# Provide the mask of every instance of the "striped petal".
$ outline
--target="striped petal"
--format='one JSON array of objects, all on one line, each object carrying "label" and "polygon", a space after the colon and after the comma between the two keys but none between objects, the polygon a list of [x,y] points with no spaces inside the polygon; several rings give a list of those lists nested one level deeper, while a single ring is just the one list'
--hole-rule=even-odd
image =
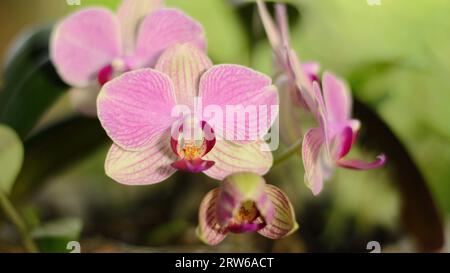
[{"label": "striped petal", "polygon": [[262,175],[266,174],[273,164],[273,157],[268,144],[262,141],[258,141],[248,144],[242,145],[227,141],[217,141],[215,146],[208,154],[203,157],[204,160],[214,161],[215,165],[203,173],[217,180],[222,180],[229,175],[236,172],[253,172]]},{"label": "striped petal", "polygon": [[206,120],[214,129],[219,138],[240,143],[251,142],[262,138],[267,132],[275,120],[278,114],[278,93],[276,87],[272,85],[271,78],[265,75],[248,68],[237,65],[217,65],[208,70],[201,78],[199,96],[202,97],[205,109],[210,106],[214,106],[223,115],[217,115],[212,119]]},{"label": "striped petal", "polygon": [[323,76],[323,82],[322,80],[323,90],[323,95],[327,112],[327,117],[328,121],[333,122],[344,122],[348,121],[351,117],[352,104],[351,95],[345,83],[332,74],[327,72],[325,72]]},{"label": "striped petal", "polygon": [[203,51],[193,44],[178,44],[169,48],[162,54],[157,63],[155,69],[164,73],[170,77],[174,85],[175,96],[177,104],[186,105],[192,107],[194,106],[194,99],[197,95],[200,77],[206,70],[212,66],[212,62]]},{"label": "striped petal", "polygon": [[58,73],[64,81],[70,85],[77,87],[85,87],[95,80],[100,69],[121,55],[122,51],[120,40],[119,24],[116,16],[106,9],[98,8],[92,8],[79,11],[68,17],[57,25],[52,34],[50,46],[50,57]]},{"label": "striped petal", "polygon": [[112,146],[108,153],[105,163],[105,171],[108,176],[120,183],[128,185],[141,185],[154,184],[163,181],[173,174],[176,170],[170,165],[176,158],[171,149],[169,140],[170,134],[166,133],[153,141],[149,147],[149,148],[137,152],[127,151],[114,144]]},{"label": "striped petal", "polygon": [[143,20],[139,30],[136,47],[135,54],[131,62],[132,67],[152,67],[156,64],[157,60],[163,51],[174,44],[181,43],[193,43],[201,49],[205,51],[206,45],[203,28],[200,24],[179,10],[173,9],[160,9],[153,12]]},{"label": "striped petal", "polygon": [[302,147],[302,155],[305,172],[305,182],[307,186],[311,189],[314,195],[316,195],[320,193],[323,187],[324,174],[323,171],[323,164],[321,155],[323,147],[325,142],[325,138],[321,129],[317,128],[308,130],[304,137]]},{"label": "striped petal", "polygon": [[199,211],[199,225],[196,231],[198,237],[205,243],[211,245],[216,245],[223,241],[227,233],[226,229],[221,227],[218,221],[217,214],[217,202],[219,197],[220,189],[216,188],[208,193],[204,198],[201,203]]},{"label": "striped petal", "polygon": [[[102,125],[112,140],[123,149],[136,151],[145,149],[153,142],[154,138],[160,135],[171,126],[173,119],[171,116],[171,112],[175,104],[175,99],[173,93],[173,87],[170,79],[165,75],[160,72],[150,69],[143,69],[126,73],[114,79],[106,84],[102,89],[98,97],[97,102],[98,116]],[[171,141],[169,136],[167,142]]]},{"label": "striped petal", "polygon": [[279,239],[289,235],[296,231],[298,229],[298,225],[295,218],[295,212],[293,207],[287,196],[280,189],[276,187],[271,185],[267,185],[265,190],[272,204],[275,209],[275,213],[272,221],[267,224],[264,228],[257,232],[262,235],[271,239]]},{"label": "striped petal", "polygon": [[121,30],[123,42],[123,46],[127,54],[130,54],[134,51],[140,22],[149,14],[153,11],[157,9],[162,8],[164,4],[164,0],[123,0],[117,12],[120,23]]}]

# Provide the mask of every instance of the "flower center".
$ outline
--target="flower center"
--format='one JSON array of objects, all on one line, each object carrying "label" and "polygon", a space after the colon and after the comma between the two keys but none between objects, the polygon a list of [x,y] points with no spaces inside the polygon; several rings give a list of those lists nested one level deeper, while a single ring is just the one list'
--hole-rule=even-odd
[{"label": "flower center", "polygon": [[117,59],[113,61],[112,62],[101,69],[100,70],[97,75],[97,79],[98,83],[102,86],[112,79],[129,70],[129,69],[125,63],[122,59]]},{"label": "flower center", "polygon": [[238,223],[251,223],[257,219],[260,215],[259,211],[253,201],[247,201],[242,204],[242,205],[235,217],[235,221]]},{"label": "flower center", "polygon": [[204,143],[200,145],[196,144],[196,141],[186,141],[181,149],[179,153],[181,157],[188,160],[192,160],[197,158],[201,158],[204,154],[206,149]]}]

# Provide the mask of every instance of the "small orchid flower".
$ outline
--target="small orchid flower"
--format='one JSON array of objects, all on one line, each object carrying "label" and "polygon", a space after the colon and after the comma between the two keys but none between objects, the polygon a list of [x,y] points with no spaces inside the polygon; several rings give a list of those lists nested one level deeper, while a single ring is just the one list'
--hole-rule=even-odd
[{"label": "small orchid flower", "polygon": [[[255,129],[249,119],[235,120],[231,123],[225,122],[222,128],[216,125],[221,123],[221,117],[207,117],[201,114],[194,114],[195,103],[198,99],[205,109],[210,106],[225,114],[228,107],[237,105],[257,107],[279,105],[276,87],[272,85],[269,77],[245,67],[237,65],[219,65],[213,66],[209,58],[193,44],[183,44],[170,47],[161,56],[154,69],[142,69],[126,73],[105,84],[97,99],[98,116],[102,125],[114,143],[108,154],[105,164],[106,174],[120,183],[131,185],[159,183],[169,177],[177,170],[193,172],[202,172],[211,177],[219,180],[236,171],[251,171],[263,175],[270,169],[273,159],[268,144],[260,138],[252,140],[239,138],[231,139],[224,137],[227,131],[235,128],[241,134]],[[266,120],[261,119],[257,126],[266,121],[268,128],[261,134],[266,134],[277,115],[267,115]],[[174,114],[180,107],[191,111]]]},{"label": "small orchid flower", "polygon": [[363,162],[359,160],[348,160],[343,158],[348,154],[356,140],[360,125],[359,121],[351,118],[352,102],[349,90],[344,82],[330,73],[324,73],[322,84],[323,94],[318,83],[314,81],[313,88],[316,95],[317,119],[320,120],[320,126],[307,131],[303,140],[302,149],[303,162],[305,170],[305,182],[315,195],[319,194],[323,187],[323,181],[329,178],[334,168],[339,167],[348,168],[358,170],[365,170],[379,167],[385,164],[387,157],[383,154],[379,155],[375,161],[370,163]]},{"label": "small orchid flower", "polygon": [[270,239],[279,239],[287,236],[298,230],[298,225],[295,219],[295,213],[293,207],[285,193],[275,186],[268,185],[262,177],[253,173],[235,173],[225,178],[220,187],[209,192],[202,201],[199,211],[199,225],[197,229],[197,236],[205,243],[211,245],[216,245],[223,241],[228,233],[243,233],[256,232]]},{"label": "small orchid flower", "polygon": [[98,93],[102,85],[121,73],[138,68],[153,67],[161,53],[170,46],[176,43],[191,42],[204,50],[205,46],[204,32],[201,25],[179,10],[162,8],[164,0],[124,0],[115,14],[105,8],[89,8],[80,10],[66,18],[56,26],[52,34],[50,48],[51,59],[62,79],[73,88],[70,93],[74,105],[83,113],[90,115],[96,115],[95,103]]},{"label": "small orchid flower", "polygon": [[259,13],[274,53],[279,72],[284,77],[279,81],[283,88],[286,92],[280,92],[280,100],[283,105],[280,114],[281,132],[283,141],[287,144],[292,144],[301,138],[302,132],[300,126],[299,116],[301,115],[298,108],[305,109],[314,113],[315,102],[314,95],[312,88],[312,83],[318,79],[318,73],[320,69],[320,65],[315,62],[307,62],[302,64],[297,54],[292,48],[290,44],[289,31],[286,8],[283,4],[275,4],[276,22],[271,17],[264,2],[260,0],[257,1]]}]

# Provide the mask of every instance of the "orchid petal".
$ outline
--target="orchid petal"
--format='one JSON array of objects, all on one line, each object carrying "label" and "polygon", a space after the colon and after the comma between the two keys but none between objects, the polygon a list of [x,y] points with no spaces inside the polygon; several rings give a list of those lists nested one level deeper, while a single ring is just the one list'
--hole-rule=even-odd
[{"label": "orchid petal", "polygon": [[52,34],[50,48],[51,59],[62,79],[67,83],[76,87],[84,87],[90,84],[91,81],[95,80],[98,72],[101,68],[108,64],[121,55],[122,51],[120,40],[119,24],[117,18],[109,10],[98,8],[90,8],[75,13],[67,18],[57,25]]},{"label": "orchid petal", "polygon": [[339,124],[331,123],[328,128],[328,132],[330,139],[330,147],[329,147],[331,158],[336,161],[343,157],[349,153],[353,144],[354,136],[353,130],[349,123]]},{"label": "orchid petal", "polygon": [[269,41],[272,47],[275,51],[277,51],[281,45],[281,39],[278,27],[277,27],[270,14],[265,3],[261,0],[257,0],[258,10]]},{"label": "orchid petal", "polygon": [[218,222],[217,213],[217,202],[219,197],[220,189],[216,188],[208,193],[204,198],[200,205],[199,214],[199,225],[196,231],[198,237],[205,243],[209,245],[216,245],[223,241],[227,233],[226,229],[222,228]]},{"label": "orchid petal", "polygon": [[320,69],[320,64],[316,62],[306,62],[301,65],[303,71],[312,86],[312,82],[317,81],[318,81],[318,76]]},{"label": "orchid petal", "polygon": [[357,170],[365,170],[377,168],[382,166],[386,163],[387,159],[385,155],[381,154],[382,155],[377,156],[376,160],[372,162],[365,162],[358,160],[346,160],[342,159],[337,162],[337,164],[341,167]]},{"label": "orchid petal", "polygon": [[[275,211],[265,191],[266,183],[262,177],[254,173],[248,172],[237,172],[239,173],[234,173],[226,177],[221,184],[221,191],[219,197],[217,210],[218,216],[218,220],[221,226],[228,226],[233,217],[238,213],[244,202],[249,201],[254,202],[257,209],[265,221],[260,223],[248,223],[253,225],[256,229],[259,225],[259,229],[265,225],[264,222],[272,222]],[[248,228],[252,228],[252,226],[244,226],[242,231],[249,231]],[[236,230],[235,228],[232,232],[240,232],[238,225]]]},{"label": "orchid petal", "polygon": [[280,36],[283,46],[289,46],[290,42],[289,33],[289,26],[287,13],[286,6],[283,4],[276,4],[275,7],[276,20],[277,22],[278,28],[280,32]]},{"label": "orchid petal", "polygon": [[304,137],[302,147],[302,155],[305,172],[305,182],[307,186],[311,189],[314,195],[316,195],[320,193],[323,187],[324,174],[323,172],[321,158],[321,151],[325,143],[325,137],[322,130],[318,128],[313,128],[308,130]]},{"label": "orchid petal", "polygon": [[327,111],[327,119],[331,122],[345,122],[349,120],[351,116],[352,104],[351,96],[348,88],[344,82],[336,77],[332,73],[325,72],[323,76],[323,92],[324,100]]},{"label": "orchid petal", "polygon": [[150,14],[143,20],[139,30],[135,53],[132,59],[131,64],[132,67],[141,67],[148,66],[153,67],[156,63],[158,58],[164,50],[173,45],[179,43],[193,43],[201,49],[204,50],[206,47],[204,33],[202,26],[184,13],[175,9],[160,9]]},{"label": "orchid petal", "polygon": [[248,171],[263,175],[267,173],[273,163],[273,157],[268,144],[263,141],[257,141],[250,144],[242,145],[237,144],[227,141],[217,141],[215,147],[208,154],[203,157],[204,160],[214,161],[215,165],[203,173],[215,179],[220,180],[233,173]]},{"label": "orchid petal", "polygon": [[200,86],[199,95],[203,100],[203,104],[206,110],[210,106],[219,107],[220,113],[224,113],[221,118],[214,116],[215,120],[206,120],[214,129],[217,135],[221,138],[238,143],[245,143],[254,141],[263,137],[267,132],[275,120],[278,113],[278,93],[270,78],[265,75],[248,68],[237,65],[217,65],[208,70],[202,77],[200,81]]},{"label": "orchid petal", "polygon": [[[168,76],[149,68],[126,73],[114,79],[106,84],[102,89],[98,97],[97,102],[98,116],[102,125],[112,140],[123,149],[130,150],[141,150],[149,146],[153,139],[171,126],[173,119],[170,114],[175,104],[172,83]],[[170,143],[170,138],[167,138],[167,142]]]},{"label": "orchid petal", "polygon": [[84,115],[91,117],[97,117],[96,99],[98,95],[100,90],[100,86],[98,84],[94,84],[84,88],[71,88],[69,91],[70,99],[72,104],[78,112],[82,113]]},{"label": "orchid petal", "polygon": [[172,162],[176,160],[176,158],[172,152],[169,141],[170,134],[168,132],[154,139],[149,147],[149,148],[137,152],[124,150],[114,143],[108,153],[105,163],[105,171],[108,176],[120,183],[128,185],[141,185],[154,184],[163,181],[173,174],[177,170],[170,166]]},{"label": "orchid petal", "polygon": [[295,218],[295,212],[293,207],[286,194],[278,188],[272,185],[267,185],[265,190],[268,195],[271,202],[275,209],[274,219],[263,228],[257,232],[262,235],[271,239],[279,239],[289,235],[296,231],[298,229],[298,225]]},{"label": "orchid petal", "polygon": [[120,22],[121,30],[123,41],[123,45],[125,50],[127,54],[131,54],[134,51],[140,22],[144,19],[146,15],[150,14],[151,12],[164,6],[164,0],[123,0],[117,12],[118,18]]},{"label": "orchid petal", "polygon": [[315,93],[312,85],[314,81],[311,81],[311,77],[314,77],[309,73],[314,72],[314,68],[307,64],[306,66],[301,63],[299,58],[295,51],[289,48],[286,50],[287,58],[287,72],[295,83],[297,87],[300,92],[301,97],[308,109],[314,113],[316,110]]},{"label": "orchid petal", "polygon": [[212,66],[212,62],[198,47],[193,44],[178,44],[169,48],[162,54],[157,63],[155,69],[162,72],[170,77],[173,82],[176,100],[177,104],[187,105],[192,108],[194,105],[194,99],[197,95],[200,77],[206,70]]}]

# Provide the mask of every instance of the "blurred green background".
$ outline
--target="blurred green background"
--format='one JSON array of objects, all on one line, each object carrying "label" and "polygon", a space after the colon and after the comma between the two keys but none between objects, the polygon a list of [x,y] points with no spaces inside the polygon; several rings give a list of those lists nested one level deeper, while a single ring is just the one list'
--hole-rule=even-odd
[{"label": "blurred green background", "polygon": [[[125,187],[110,180],[104,175],[103,164],[109,141],[92,150],[70,167],[47,176],[30,189],[25,198],[12,198],[33,228],[55,220],[70,218],[67,225],[81,234],[82,247],[87,251],[291,251],[366,251],[366,242],[373,240],[381,241],[384,251],[416,251],[409,234],[400,223],[402,202],[395,188],[390,167],[368,172],[338,170],[321,195],[315,199],[304,185],[300,158],[296,157],[282,165],[276,166],[267,178],[270,183],[280,185],[289,195],[296,207],[300,228],[296,234],[286,239],[274,242],[252,235],[231,236],[218,248],[204,247],[194,236],[197,208],[203,195],[218,184],[204,176],[179,174],[161,184],[144,187]],[[364,0],[292,0],[283,2],[289,3],[292,43],[303,60],[315,60],[321,63],[322,67],[348,79],[352,85],[354,96],[374,110],[399,138],[424,176],[446,224],[450,209],[450,82],[448,78],[450,74],[450,2],[446,0],[381,0],[380,6],[371,6]],[[167,5],[181,8],[204,25],[207,34],[209,55],[217,63],[240,63],[271,74],[273,58],[252,1],[200,0],[168,0]],[[0,56],[5,57],[15,38],[28,28],[51,24],[74,10],[92,5],[102,5],[115,8],[120,1],[81,0],[81,6],[69,6],[64,0],[1,0],[0,5]],[[34,132],[75,114],[67,96],[63,96],[45,114]],[[0,251],[21,251],[16,245],[17,237],[7,223],[0,224]],[[376,151],[369,152],[362,146],[355,154],[372,158]],[[55,143],[61,149],[72,143],[61,141]],[[41,160],[46,161],[45,151],[40,151]]]}]

